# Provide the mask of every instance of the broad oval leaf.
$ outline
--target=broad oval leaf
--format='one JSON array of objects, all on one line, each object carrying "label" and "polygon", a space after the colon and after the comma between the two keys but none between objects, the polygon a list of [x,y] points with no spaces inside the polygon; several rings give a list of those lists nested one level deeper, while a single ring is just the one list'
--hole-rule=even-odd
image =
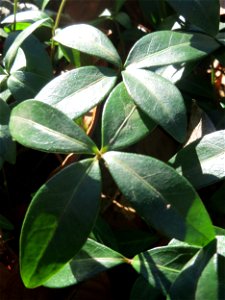
[{"label": "broad oval leaf", "polygon": [[103,112],[102,123],[102,147],[108,149],[113,150],[128,146],[136,142],[140,139],[144,137],[150,131],[155,128],[156,124],[152,120],[148,118],[142,113],[138,109],[132,98],[129,95],[124,84],[125,83],[120,83],[112,92],[109,96],[104,106]]},{"label": "broad oval leaf", "polygon": [[72,260],[68,263],[57,273],[46,282],[44,286],[52,288],[60,288],[75,284],[90,278],[99,273],[120,264],[125,263],[129,260],[127,259],[117,252],[93,240],[88,239],[80,251],[74,256]]},{"label": "broad oval leaf", "polygon": [[113,69],[91,66],[87,66],[76,69],[63,74],[54,79],[50,82],[36,95],[35,99],[39,100],[48,104],[55,107],[63,112],[69,117],[73,119],[77,118],[85,113],[102,101],[114,86],[117,79],[116,73]]},{"label": "broad oval leaf", "polygon": [[194,245],[202,245],[206,244],[213,239],[215,235],[213,226],[206,210],[199,197],[189,182],[170,167],[164,163],[156,159],[141,155],[117,152],[112,152],[104,153],[103,157],[110,172],[122,193],[145,221],[170,238],[175,238]]},{"label": "broad oval leaf", "polygon": [[16,71],[11,74],[8,78],[7,83],[9,89],[11,93],[16,100],[20,102],[21,101],[34,98],[35,96],[46,83],[47,83],[47,79],[37,74],[31,72],[23,71]]},{"label": "broad oval leaf", "polygon": [[16,56],[18,50],[21,45],[26,39],[29,35],[30,35],[39,27],[47,21],[49,20],[47,17],[46,19],[42,19],[37,21],[28,27],[20,33],[17,37],[14,42],[8,50],[4,58],[4,63],[7,70],[8,71],[10,71],[12,65]]},{"label": "broad oval leaf", "polygon": [[54,40],[65,46],[75,49],[88,54],[94,55],[101,58],[106,60],[115,65],[119,67],[121,66],[121,60],[117,51],[107,36],[102,32],[98,29],[92,26],[85,24],[80,24],[76,25],[72,25],[65,28],[59,31],[54,38]]},{"label": "broad oval leaf", "polygon": [[220,13],[219,14],[220,8],[220,1],[218,0],[167,0],[169,3],[175,10],[178,14],[183,16],[190,22],[204,30],[206,32],[212,35],[216,35],[219,29]]},{"label": "broad oval leaf", "polygon": [[171,82],[164,78],[150,71],[138,69],[127,70],[122,73],[124,82],[129,93],[134,100],[138,107],[144,111],[149,117],[153,119],[156,123],[160,125],[171,135],[179,142],[184,142],[186,135],[187,122],[186,117],[186,110],[182,96],[179,90]]},{"label": "broad oval leaf", "polygon": [[191,143],[179,151],[169,162],[178,172],[184,176],[198,189],[218,181],[225,178],[225,130],[222,130],[205,135],[201,138]]},{"label": "broad oval leaf", "polygon": [[63,267],[81,248],[87,239],[96,219],[99,209],[100,187],[100,173],[98,161],[90,159],[78,162],[67,167],[53,177],[45,184],[40,188],[32,200],[24,221],[20,241],[20,256],[21,276],[26,287],[33,288],[41,285]]},{"label": "broad oval leaf", "polygon": [[170,287],[176,279],[184,266],[196,253],[199,249],[198,247],[188,246],[189,245],[177,246],[172,246],[168,245],[170,246],[158,247],[150,250],[136,255],[132,261],[132,265],[136,271],[142,275],[148,282],[151,286],[160,290],[165,294],[169,291]]},{"label": "broad oval leaf", "polygon": [[[53,25],[53,22],[49,22],[52,20],[49,17],[49,15],[43,11],[37,10],[26,10],[28,11],[24,11],[18,12],[16,14],[16,22],[29,22],[33,23],[33,22],[47,18],[48,18],[48,22]],[[2,24],[13,23],[14,23],[15,19],[14,20],[14,15],[9,15],[1,22]]]},{"label": "broad oval leaf", "polygon": [[209,54],[215,50],[220,47],[219,43],[211,37],[203,34],[197,33],[193,33],[193,34],[169,31],[158,31],[149,34],[143,37],[134,45],[129,54],[125,63],[125,65],[128,69],[133,68],[146,68],[156,66],[161,66],[171,64],[175,64],[194,60],[199,59]]},{"label": "broad oval leaf", "polygon": [[53,107],[39,101],[33,100],[29,100],[23,102],[12,110],[9,127],[13,138],[24,146],[43,151],[59,153],[69,153],[73,152],[78,153],[84,153],[91,154],[95,152],[96,148],[94,143],[85,133],[82,129],[65,115]]}]

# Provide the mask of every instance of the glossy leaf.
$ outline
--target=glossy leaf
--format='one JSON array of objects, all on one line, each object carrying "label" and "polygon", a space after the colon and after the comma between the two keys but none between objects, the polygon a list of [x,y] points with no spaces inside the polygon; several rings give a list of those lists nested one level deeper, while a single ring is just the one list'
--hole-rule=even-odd
[{"label": "glossy leaf", "polygon": [[181,174],[187,178],[196,188],[200,188],[216,182],[224,178],[225,178],[225,167],[224,163],[225,153],[225,130],[221,130],[206,135],[199,139],[193,142],[182,149],[170,160],[170,164]]},{"label": "glossy leaf", "polygon": [[102,155],[111,174],[119,188],[126,198],[137,211],[140,216],[149,224],[154,226],[160,232],[171,238],[176,238],[194,245],[204,245],[213,239],[215,235],[213,226],[206,210],[197,194],[187,180],[181,176],[169,166],[162,162],[153,158],[141,155],[117,152],[112,151]]},{"label": "glossy leaf", "polygon": [[180,0],[167,0],[169,4],[173,7],[178,14],[184,16],[186,20],[190,22],[204,30],[205,32],[210,34],[212,35],[216,35],[218,31],[219,27],[219,19],[220,1],[218,0],[184,0],[186,1]]},{"label": "glossy leaf", "polygon": [[225,290],[224,277],[225,257],[218,253],[217,247],[218,247],[216,239],[202,249],[193,257],[183,269],[171,288],[168,299],[195,299],[199,300],[204,299],[223,299],[224,294]]},{"label": "glossy leaf", "polygon": [[168,292],[171,285],[175,281],[182,269],[185,264],[195,255],[199,248],[185,245],[186,246],[167,246],[155,248],[151,250],[141,253],[134,257],[132,261],[132,265],[138,273],[139,273],[148,281],[151,286],[160,290],[165,294]]},{"label": "glossy leaf", "polygon": [[54,40],[65,46],[76,49],[82,52],[96,56],[106,60],[115,65],[119,67],[121,66],[121,60],[117,51],[108,37],[102,32],[98,29],[92,26],[85,24],[79,24],[77,25],[73,25],[69,26],[58,32],[54,38]]},{"label": "glossy leaf", "polygon": [[10,69],[16,56],[18,50],[21,45],[29,35],[31,35],[34,31],[48,20],[49,19],[43,19],[39,20],[34,23],[21,32],[17,37],[14,42],[8,50],[4,58],[4,63],[7,70],[10,71]]},{"label": "glossy leaf", "polygon": [[95,222],[99,207],[100,187],[100,172],[98,162],[91,159],[72,164],[53,177],[44,185],[40,188],[34,197],[25,218],[22,230],[20,244],[20,254],[21,276],[26,287],[33,288],[43,284],[47,280],[64,266],[81,248],[85,242]]},{"label": "glossy leaf", "polygon": [[105,104],[103,112],[102,123],[102,147],[109,149],[117,149],[121,148],[126,147],[136,142],[143,137],[156,126],[154,122],[150,119],[145,117],[138,109],[132,98],[129,95],[124,84],[125,83],[120,83],[112,92],[108,98]]},{"label": "glossy leaf", "polygon": [[44,103],[34,100],[29,100],[23,102],[15,107],[11,113],[10,124],[10,131],[14,139],[25,146],[35,149],[48,152],[67,153],[75,152],[78,153],[94,153],[96,147],[94,143],[77,124],[76,124],[61,112],[54,108]]},{"label": "glossy leaf", "polygon": [[55,107],[65,113],[68,117],[72,118],[77,118],[85,113],[102,101],[114,86],[117,78],[115,71],[111,69],[92,66],[88,66],[86,67],[82,67],[65,73],[56,78],[49,83],[36,95],[36,99],[49,104]]},{"label": "glossy leaf", "polygon": [[162,126],[168,133],[174,137],[177,141],[182,142],[185,140],[187,123],[186,118],[186,111],[182,96],[178,89],[171,82],[164,78],[152,72],[146,70],[136,69],[137,70],[132,69],[132,70],[122,72],[124,82],[129,93],[134,100],[138,107],[141,109],[151,118],[158,124]]},{"label": "glossy leaf", "polygon": [[146,68],[156,66],[160,66],[185,62],[194,60],[199,59],[207,55],[215,50],[220,47],[219,43],[214,39],[206,35],[198,33],[193,33],[193,34],[169,31],[158,31],[149,34],[145,36],[138,40],[129,53],[125,65],[127,69],[136,68]]},{"label": "glossy leaf", "polygon": [[[48,21],[50,25],[50,20],[48,14],[45,13],[45,12],[38,10],[26,10],[28,11],[24,11],[18,12],[16,14],[16,22],[29,22],[33,23],[36,21],[41,20],[46,18],[47,19],[48,17]],[[1,22],[2,24],[13,23],[14,21],[14,15],[9,15]],[[52,23],[53,25],[53,22]]]},{"label": "glossy leaf", "polygon": [[35,96],[40,90],[47,82],[46,78],[43,77],[37,74],[31,72],[21,71],[16,71],[10,75],[7,81],[8,88],[15,99],[20,102],[21,101],[29,99],[36,97]]},{"label": "glossy leaf", "polygon": [[101,272],[109,269],[117,265],[127,262],[127,259],[120,254],[105,246],[89,238],[80,251],[76,254],[72,260],[68,263],[57,273],[47,281],[44,285],[47,287],[56,288],[60,288],[68,286],[85,280],[92,277],[97,274]]}]

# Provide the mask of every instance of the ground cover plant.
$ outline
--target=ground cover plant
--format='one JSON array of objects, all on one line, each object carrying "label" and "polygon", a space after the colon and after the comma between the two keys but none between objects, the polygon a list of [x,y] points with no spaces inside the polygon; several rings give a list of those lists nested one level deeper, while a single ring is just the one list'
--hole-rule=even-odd
[{"label": "ground cover plant", "polygon": [[[72,295],[77,288],[103,274],[103,281],[107,279],[111,288],[107,299],[116,299],[120,296],[126,299],[225,299],[225,213],[224,206],[225,184],[225,101],[224,86],[225,44],[223,2],[218,0],[105,1],[99,2],[77,2],[86,11],[83,23],[82,17],[74,15],[76,2],[66,1],[3,1],[0,34],[1,41],[0,92],[0,140],[1,198],[2,211],[0,216],[1,240],[1,269],[11,273],[19,267],[21,279],[27,290],[32,289],[40,291],[69,291],[69,299],[82,299]],[[116,274],[125,286],[124,273],[130,278],[129,285],[117,294],[111,290],[120,283],[111,284],[111,275]],[[96,299],[96,294],[92,293],[84,299]]]}]

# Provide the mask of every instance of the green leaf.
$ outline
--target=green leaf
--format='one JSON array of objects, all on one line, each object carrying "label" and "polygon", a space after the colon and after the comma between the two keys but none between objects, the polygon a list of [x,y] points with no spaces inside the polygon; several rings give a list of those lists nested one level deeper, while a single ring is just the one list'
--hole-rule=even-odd
[{"label": "green leaf", "polygon": [[32,200],[31,204],[26,215],[22,229],[20,244],[20,256],[21,276],[26,287],[33,288],[41,285],[57,272],[79,251],[85,242],[94,224],[99,209],[100,187],[100,172],[98,162],[91,159],[72,164],[50,179],[46,184],[41,187]]},{"label": "green leaf", "polygon": [[128,299],[133,300],[145,300],[149,299],[154,300],[161,299],[159,298],[160,294],[159,291],[151,286],[147,280],[142,276],[139,276],[135,282],[132,288],[130,298]]},{"label": "green leaf", "polygon": [[170,287],[176,279],[181,271],[184,265],[195,255],[199,248],[185,245],[183,246],[170,246],[158,247],[145,252],[141,253],[134,257],[132,261],[132,265],[138,273],[140,273],[148,282],[151,286],[160,290],[165,294],[169,291]]},{"label": "green leaf", "polygon": [[224,273],[225,263],[225,257],[218,252],[218,243],[214,240],[206,246],[199,251],[188,263],[183,269],[179,275],[171,288],[168,299],[194,299],[198,300],[207,299],[223,299],[225,292],[225,277]]},{"label": "green leaf", "polygon": [[173,169],[164,163],[153,158],[141,155],[117,152],[108,152],[102,155],[111,174],[121,191],[138,213],[148,224],[152,225],[160,232],[171,238],[175,238],[194,245],[204,245],[213,239],[215,235],[213,226],[206,210],[197,194],[187,180],[181,176]]},{"label": "green leaf", "polygon": [[[42,11],[38,10],[29,10],[25,11],[17,12],[16,17],[16,21],[17,23],[24,22],[28,22],[33,23],[39,20],[46,19],[48,19],[48,23],[53,25],[53,23],[48,14]],[[14,15],[12,14],[5,18],[1,23],[4,24],[10,23],[14,23]]]},{"label": "green leaf", "polygon": [[57,273],[47,281],[44,285],[47,287],[56,288],[60,288],[68,286],[85,280],[92,277],[97,274],[101,272],[109,269],[117,265],[128,262],[128,260],[120,254],[105,246],[89,238],[80,251],[74,256],[72,260],[68,263]]},{"label": "green leaf", "polygon": [[82,129],[65,115],[53,107],[39,101],[33,100],[29,100],[21,103],[14,108],[11,114],[10,123],[10,131],[14,139],[23,145],[31,148],[48,152],[67,153],[75,152],[76,153],[84,153],[91,154],[95,152],[96,148],[94,143],[85,133]]},{"label": "green leaf", "polygon": [[177,171],[188,179],[196,188],[200,188],[216,182],[224,178],[225,178],[225,169],[224,165],[225,149],[224,147],[225,143],[225,130],[222,130],[205,135],[201,138],[189,144],[178,152],[170,161],[170,163]]},{"label": "green leaf", "polygon": [[220,47],[219,43],[214,39],[209,36],[203,34],[197,33],[192,34],[186,33],[177,32],[169,31],[158,31],[149,34],[145,36],[138,40],[129,53],[129,54],[125,63],[125,67],[128,69],[139,68],[146,68],[156,66],[160,66],[185,62],[202,58],[215,50]]},{"label": "green leaf", "polygon": [[111,69],[92,66],[88,66],[86,67],[82,67],[65,73],[61,75],[54,79],[49,83],[36,95],[35,99],[39,100],[48,104],[55,107],[63,112],[69,117],[73,119],[77,118],[85,113],[102,101],[114,86],[117,79],[116,72]]},{"label": "green leaf", "polygon": [[4,63],[7,70],[8,71],[10,71],[12,65],[16,56],[17,52],[21,45],[26,39],[29,36],[39,27],[47,21],[49,20],[47,19],[44,19],[37,21],[28,27],[20,33],[17,37],[14,42],[8,50],[4,58]]},{"label": "green leaf", "polygon": [[220,4],[219,0],[167,0],[169,3],[175,10],[179,15],[181,15],[190,22],[204,30],[205,32],[210,34],[212,35],[216,35],[219,29],[219,23],[220,17],[219,19],[220,14],[219,12],[220,8]]},{"label": "green leaf", "polygon": [[16,146],[14,141],[13,143],[9,130],[8,122],[9,123],[10,112],[11,112],[9,107],[1,98],[0,101],[0,170],[5,160],[11,163],[15,163],[16,157]]},{"label": "green leaf", "polygon": [[16,100],[20,102],[24,100],[30,99],[35,97],[35,96],[40,90],[47,82],[46,78],[34,73],[25,71],[16,71],[11,74],[8,79],[7,82],[8,87],[10,91],[15,99]]},{"label": "green leaf", "polygon": [[134,100],[138,107],[143,110],[146,114],[158,124],[160,125],[171,135],[179,142],[184,142],[186,135],[187,120],[186,119],[186,111],[183,99],[181,94],[177,88],[168,80],[150,71],[138,69],[134,69],[122,72],[124,82],[129,93]]},{"label": "green leaf", "polygon": [[121,66],[121,60],[117,51],[107,36],[98,29],[92,26],[85,24],[79,24],[77,25],[72,25],[65,28],[59,31],[54,38],[54,40],[65,46],[76,49],[85,53],[96,56],[102,59],[104,59],[115,65],[119,67]]},{"label": "green leaf", "polygon": [[155,123],[150,119],[145,117],[138,109],[132,98],[129,95],[124,84],[125,83],[120,83],[111,93],[108,98],[104,106],[102,121],[102,147],[112,150],[121,148],[126,147],[136,142],[143,137],[148,134],[151,130],[155,128]]}]

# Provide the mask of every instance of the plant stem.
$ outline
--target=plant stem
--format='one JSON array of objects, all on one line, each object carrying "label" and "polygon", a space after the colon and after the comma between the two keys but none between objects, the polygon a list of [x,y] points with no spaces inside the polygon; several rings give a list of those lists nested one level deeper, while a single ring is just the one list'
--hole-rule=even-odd
[{"label": "plant stem", "polygon": [[18,0],[14,0],[13,12],[14,16],[13,29],[14,32],[16,29],[16,16],[17,12]]},{"label": "plant stem", "polygon": [[[58,27],[61,17],[63,10],[65,6],[67,0],[62,0],[58,10],[54,26],[52,30],[52,37],[55,35],[55,32]],[[51,58],[53,58],[54,51],[54,47],[55,48],[53,39],[52,39],[51,46]]]}]

